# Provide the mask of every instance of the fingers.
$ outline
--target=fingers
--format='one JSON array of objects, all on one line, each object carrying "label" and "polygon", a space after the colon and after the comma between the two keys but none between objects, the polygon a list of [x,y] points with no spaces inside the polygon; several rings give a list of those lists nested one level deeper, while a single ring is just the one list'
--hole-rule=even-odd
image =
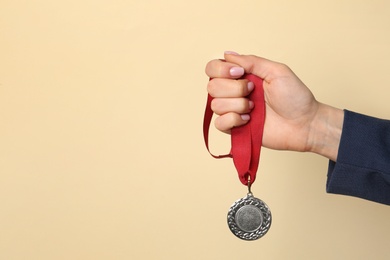
[{"label": "fingers", "polygon": [[221,131],[226,133],[230,133],[230,130],[235,127],[238,127],[245,124],[250,120],[250,116],[247,114],[242,114],[242,115],[235,113],[232,112],[225,114],[216,118],[214,123],[216,128]]},{"label": "fingers", "polygon": [[248,113],[250,113],[254,106],[254,102],[245,98],[254,88],[254,84],[245,79],[241,80],[236,80],[219,78],[210,79],[208,86],[208,91],[210,95],[214,97],[214,98],[211,104],[211,108],[213,112],[220,116],[215,120],[215,125],[218,130],[229,133],[231,128],[240,126],[245,124],[249,121],[249,117]]},{"label": "fingers", "polygon": [[220,116],[215,121],[215,126],[218,130],[229,133],[232,128],[246,124],[250,119],[249,114],[253,107],[253,102],[245,98],[253,90],[254,84],[244,79],[239,79],[246,73],[256,75],[268,82],[270,82],[276,77],[286,73],[290,69],[285,65],[252,55],[241,55],[231,52],[225,52],[225,60],[213,60],[208,63],[205,70],[207,75],[213,79],[209,81],[207,88],[209,93],[214,99],[211,105],[214,112]]},{"label": "fingers", "polygon": [[240,79],[245,73],[244,68],[236,65],[236,64],[220,60],[211,60],[206,67],[206,74],[213,79],[209,81],[207,88],[210,95],[214,97],[211,106],[212,110],[218,115],[214,123],[217,129],[223,132],[229,133],[232,128],[246,124],[250,119],[249,113],[254,108],[254,103],[244,97],[250,94],[250,93],[254,88],[254,84],[245,79]]},{"label": "fingers", "polygon": [[243,76],[245,72],[244,68],[240,67],[233,63],[227,62],[220,60],[213,60],[207,63],[205,71],[206,73],[210,78],[224,78],[237,79]]}]

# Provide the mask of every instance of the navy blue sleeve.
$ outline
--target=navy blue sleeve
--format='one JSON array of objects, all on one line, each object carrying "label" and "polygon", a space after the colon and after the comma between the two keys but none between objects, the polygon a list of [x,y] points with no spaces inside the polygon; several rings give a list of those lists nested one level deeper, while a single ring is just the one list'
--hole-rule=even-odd
[{"label": "navy blue sleeve", "polygon": [[327,192],[331,193],[347,195],[362,198],[384,204],[390,205],[390,121],[367,116],[345,110],[344,113],[344,121],[341,139],[338,153],[337,162],[330,161],[329,164],[327,184]]}]

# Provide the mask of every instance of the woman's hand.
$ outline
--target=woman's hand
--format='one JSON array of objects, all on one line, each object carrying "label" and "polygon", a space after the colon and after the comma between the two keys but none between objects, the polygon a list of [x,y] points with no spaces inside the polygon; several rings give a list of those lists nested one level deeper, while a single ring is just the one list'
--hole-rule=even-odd
[{"label": "woman's hand", "polygon": [[212,110],[219,116],[215,121],[216,128],[224,132],[229,133],[231,129],[247,123],[250,118],[250,111],[256,104],[256,100],[249,100],[245,97],[253,90],[253,83],[240,79],[244,73],[253,74],[263,79],[263,84],[266,106],[266,117],[263,138],[263,146],[271,149],[299,151],[313,151],[336,161],[343,119],[343,111],[320,103],[316,100],[311,92],[305,85],[293,72],[288,66],[252,55],[240,55],[230,52],[225,52],[225,61],[217,60],[210,61],[206,67],[206,74],[212,79],[208,84],[208,93],[215,98],[212,103]]}]

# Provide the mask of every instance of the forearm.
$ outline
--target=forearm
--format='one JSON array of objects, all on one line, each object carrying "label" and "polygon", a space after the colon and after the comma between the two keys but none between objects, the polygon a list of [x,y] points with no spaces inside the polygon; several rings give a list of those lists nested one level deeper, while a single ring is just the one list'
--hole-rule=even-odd
[{"label": "forearm", "polygon": [[343,125],[344,117],[344,111],[340,109],[336,108],[330,106],[325,104],[319,103],[318,109],[316,115],[311,123],[308,141],[307,150],[321,155],[333,161],[336,161],[338,153]]}]

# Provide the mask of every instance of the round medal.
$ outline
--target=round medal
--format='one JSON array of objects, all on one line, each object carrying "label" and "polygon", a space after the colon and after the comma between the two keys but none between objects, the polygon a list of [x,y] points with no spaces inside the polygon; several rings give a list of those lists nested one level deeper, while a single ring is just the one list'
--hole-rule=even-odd
[{"label": "round medal", "polygon": [[263,201],[259,199],[254,197],[250,192],[246,197],[240,199],[233,204],[230,209],[228,213],[227,218],[228,225],[233,234],[241,239],[246,240],[255,240],[260,238],[266,234],[270,227],[272,218],[271,213],[267,205]]}]

